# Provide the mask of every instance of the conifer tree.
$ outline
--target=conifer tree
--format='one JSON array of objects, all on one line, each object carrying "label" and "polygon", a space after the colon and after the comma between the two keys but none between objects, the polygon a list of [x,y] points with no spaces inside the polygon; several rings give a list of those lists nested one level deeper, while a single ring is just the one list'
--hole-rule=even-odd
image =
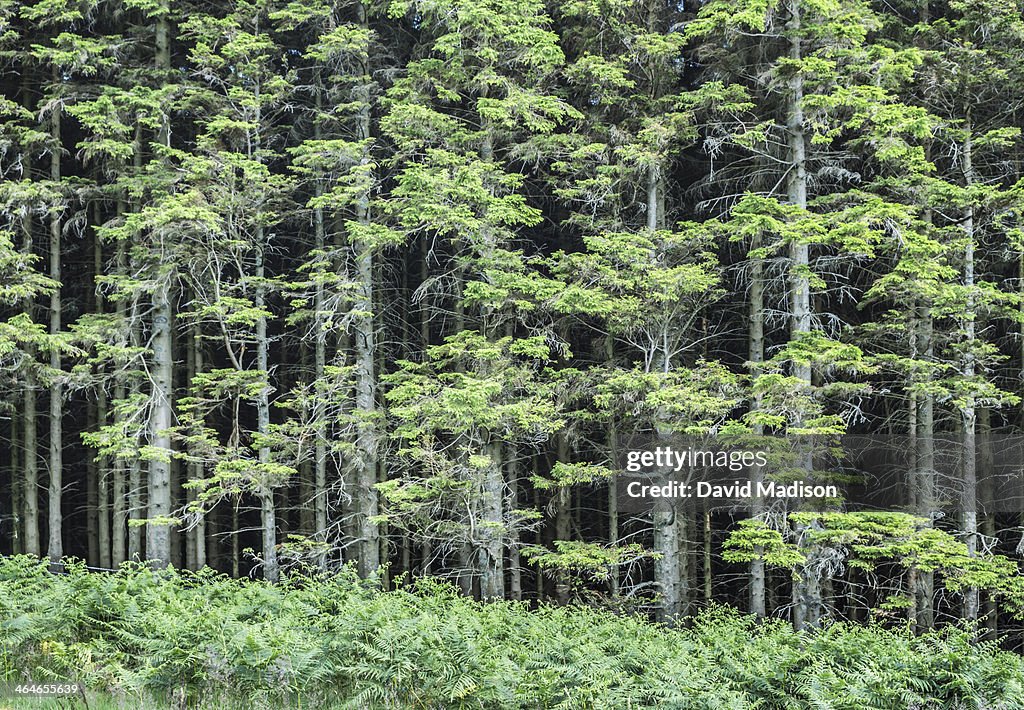
[{"label": "conifer tree", "polygon": [[254,409],[255,425],[244,439],[235,428],[222,449],[211,443],[206,463],[213,466],[212,475],[197,482],[202,488],[204,502],[217,500],[213,492],[252,494],[258,502],[262,534],[261,557],[264,576],[272,581],[278,578],[276,488],[286,484],[294,469],[275,460],[271,416],[272,379],[268,322],[273,316],[269,301],[278,286],[268,268],[275,226],[290,191],[290,181],[270,169],[280,147],[278,131],[281,111],[292,90],[289,80],[275,71],[282,52],[271,36],[267,8],[241,2],[223,17],[194,15],[183,24],[183,34],[193,43],[189,61],[203,80],[187,87],[183,99],[187,105],[203,112],[192,153],[179,153],[186,177],[164,205],[165,216],[173,207],[196,230],[189,250],[193,265],[185,275],[195,300],[190,318],[214,331],[222,342],[229,367],[210,370],[218,387],[209,395],[210,377],[197,374],[191,394],[200,403],[189,403],[190,425],[210,434],[203,417],[207,398],[219,404],[226,397],[237,408],[244,402]]}]

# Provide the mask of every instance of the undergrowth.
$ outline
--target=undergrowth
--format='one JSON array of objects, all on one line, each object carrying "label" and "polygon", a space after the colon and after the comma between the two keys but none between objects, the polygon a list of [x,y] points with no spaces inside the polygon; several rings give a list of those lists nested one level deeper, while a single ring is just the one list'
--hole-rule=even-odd
[{"label": "undergrowth", "polygon": [[852,710],[922,708],[1024,708],[1024,661],[990,643],[973,644],[967,631],[952,628],[921,637],[899,630],[834,623],[815,633],[796,633],[783,621],[761,623],[726,608],[701,614],[688,629],[670,629],[638,619],[580,607],[530,609],[518,603],[479,604],[458,595],[449,585],[428,581],[383,594],[348,573],[322,578],[295,577],[275,586],[207,573],[156,572],[127,564],[118,574],[94,574],[71,562],[62,576],[48,573],[45,564],[26,557],[0,558],[0,683],[9,686],[24,679],[80,681],[101,698],[100,707],[341,708],[829,708]]}]

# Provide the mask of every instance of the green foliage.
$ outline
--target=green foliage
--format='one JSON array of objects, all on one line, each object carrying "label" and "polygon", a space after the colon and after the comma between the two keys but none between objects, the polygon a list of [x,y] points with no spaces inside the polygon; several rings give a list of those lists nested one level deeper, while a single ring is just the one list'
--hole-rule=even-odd
[{"label": "green foliage", "polygon": [[474,331],[465,331],[447,339],[446,343],[429,349],[425,363],[401,362],[399,371],[383,378],[390,386],[386,396],[391,405],[391,413],[398,424],[396,435],[409,443],[422,444],[438,434],[457,437],[464,445],[481,445],[492,436],[506,442],[544,437],[562,426],[549,391],[539,376],[551,355],[543,336],[524,339],[502,338],[493,342]]},{"label": "green foliage", "polygon": [[80,681],[131,706],[370,708],[398,707],[499,708],[579,707],[688,708],[885,708],[1024,707],[1024,661],[988,643],[972,644],[970,633],[954,628],[917,637],[904,630],[834,624],[812,633],[797,633],[781,621],[757,621],[717,607],[694,619],[691,629],[671,629],[582,607],[542,607],[532,612],[520,603],[478,604],[429,579],[389,593],[377,592],[349,572],[331,577],[291,577],[274,586],[211,573],[154,572],[132,564],[113,574],[92,574],[68,560],[65,575],[51,576],[44,564],[26,557],[0,559],[0,681],[11,683],[29,673],[35,679]]},{"label": "green foliage", "polygon": [[33,266],[39,259],[33,255],[16,251],[10,232],[0,231],[0,304],[8,306],[17,304],[42,295],[49,295],[58,285],[55,281],[36,271]]},{"label": "green foliage", "polygon": [[529,562],[548,574],[566,571],[592,581],[603,582],[608,580],[615,569],[640,559],[655,556],[637,544],[610,546],[578,541],[562,540],[554,540],[555,551],[539,546],[528,546],[522,550],[522,554]]},{"label": "green foliage", "polygon": [[745,519],[740,522],[737,528],[731,531],[724,544],[723,559],[729,562],[749,562],[756,559],[762,559],[769,565],[785,568],[794,568],[804,561],[804,556],[784,539],[782,532],[769,526],[759,519]]},{"label": "green foliage", "polygon": [[954,593],[972,587],[988,590],[998,597],[1015,616],[1024,617],[1024,577],[1016,562],[998,554],[970,554],[966,544],[949,533],[928,525],[928,521],[904,513],[886,512],[822,513],[798,512],[789,514],[788,519],[803,532],[801,540],[790,540],[784,532],[769,526],[762,520],[745,520],[727,536],[723,558],[731,562],[747,562],[758,558],[773,566],[790,569],[799,574],[806,559],[805,551],[812,546],[839,550],[851,568],[872,571],[887,563],[895,563],[904,568],[938,573],[946,589]]},{"label": "green foliage", "polygon": [[463,331],[428,349],[424,363],[398,362],[399,370],[382,378],[389,388],[385,394],[401,459],[407,466],[400,477],[379,484],[388,520],[440,545],[451,546],[457,541],[476,544],[482,539],[500,540],[506,528],[517,527],[537,516],[530,511],[503,508],[501,482],[506,457],[516,444],[530,445],[546,440],[564,424],[551,384],[543,375],[553,356],[544,337],[489,339],[475,331]]},{"label": "green foliage", "polygon": [[[911,471],[934,468],[935,442],[960,441],[983,467],[1010,406],[1020,405],[1019,336],[1024,317],[1024,181],[1020,181],[1023,29],[1020,0],[872,3],[862,0],[708,0],[695,4],[616,0],[387,0],[238,0],[209,4],[162,0],[0,0],[0,56],[7,74],[0,110],[0,432],[10,448],[11,549],[24,545],[25,522],[58,524],[36,494],[47,479],[90,504],[65,506],[65,528],[122,537],[120,503],[129,503],[134,526],[197,522],[220,502],[259,498],[266,544],[296,566],[402,551],[404,572],[455,570],[482,596],[498,596],[519,549],[541,575],[607,584],[622,606],[677,577],[671,566],[691,553],[690,515],[628,518],[602,494],[629,442],[674,436],[767,451],[766,480],[838,481],[839,436],[880,425],[907,442]],[[477,606],[431,584],[377,596],[349,578],[286,581],[280,588],[133,570],[93,579],[74,567],[44,590],[40,570],[7,568],[2,670],[86,668],[95,684],[117,693],[153,692],[182,706],[206,689],[246,695],[250,706],[336,702],[350,706],[497,707],[940,707],[1012,705],[1020,697],[1018,664],[950,635],[919,640],[836,626],[806,637],[718,612],[679,632],[581,611]],[[878,590],[877,611],[906,613],[917,573],[934,573],[946,593],[982,588],[1003,614],[1024,612],[1024,588],[1016,561],[972,550],[951,533],[905,515],[793,513],[780,528],[745,520],[727,538],[725,560],[782,567],[804,580],[824,550],[852,588]],[[174,510],[142,518],[164,490],[157,476],[173,462],[192,481],[172,491]],[[27,610],[51,602],[71,630],[59,635]],[[99,454],[87,467],[60,436],[63,424]],[[927,502],[922,489],[907,496],[909,508],[950,507],[946,489]],[[570,538],[548,546],[544,504]],[[220,509],[210,516],[214,552],[229,531]],[[720,570],[715,558],[699,570],[711,587]],[[727,516],[709,510],[710,540]],[[990,509],[992,491],[978,490],[978,512]],[[637,544],[603,544],[606,529]],[[47,235],[61,252],[41,260]],[[985,535],[1006,549],[1008,529]],[[639,559],[640,574],[611,575]],[[324,697],[302,694],[326,678]],[[183,365],[167,380],[158,366]]]}]

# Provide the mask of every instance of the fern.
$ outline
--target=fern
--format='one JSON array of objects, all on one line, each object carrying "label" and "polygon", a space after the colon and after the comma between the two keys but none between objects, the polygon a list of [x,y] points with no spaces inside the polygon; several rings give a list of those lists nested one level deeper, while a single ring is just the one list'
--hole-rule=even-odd
[{"label": "fern", "polygon": [[428,579],[386,594],[376,591],[347,571],[339,575],[287,579],[275,586],[211,573],[154,572],[132,564],[113,575],[95,575],[69,561],[66,575],[50,576],[44,563],[16,556],[0,559],[0,678],[7,682],[25,677],[78,680],[115,698],[122,707],[483,708],[671,708],[701,710],[869,709],[1024,708],[1024,661],[990,643],[973,644],[970,631],[953,627],[917,638],[903,629],[834,624],[812,634],[796,633],[782,621],[757,622],[728,608],[710,608],[685,628],[672,629],[584,607],[542,607],[533,611],[519,603],[480,604],[462,597],[450,586]]}]

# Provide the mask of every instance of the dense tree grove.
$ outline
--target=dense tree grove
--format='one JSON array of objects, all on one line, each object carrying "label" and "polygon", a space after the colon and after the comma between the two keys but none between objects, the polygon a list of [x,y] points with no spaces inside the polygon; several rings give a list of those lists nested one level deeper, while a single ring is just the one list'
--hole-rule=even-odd
[{"label": "dense tree grove", "polygon": [[[634,0],[395,0],[387,4],[340,0],[0,0],[0,554],[26,554],[111,569],[130,561],[278,580],[290,569],[337,571],[346,563],[387,590],[425,576],[445,577],[478,601],[581,602],[676,623],[719,601],[805,629],[832,620],[908,622],[921,631],[965,618],[1017,645],[1024,586],[1018,563],[1024,515],[1021,379],[1024,375],[1024,7],[1019,0],[711,0],[693,3]],[[890,475],[887,505],[866,506],[848,496],[816,511],[800,505],[717,505],[695,497],[635,506],[623,493],[625,452],[681,441],[768,454],[734,475],[745,481],[864,482],[872,453]]]}]

